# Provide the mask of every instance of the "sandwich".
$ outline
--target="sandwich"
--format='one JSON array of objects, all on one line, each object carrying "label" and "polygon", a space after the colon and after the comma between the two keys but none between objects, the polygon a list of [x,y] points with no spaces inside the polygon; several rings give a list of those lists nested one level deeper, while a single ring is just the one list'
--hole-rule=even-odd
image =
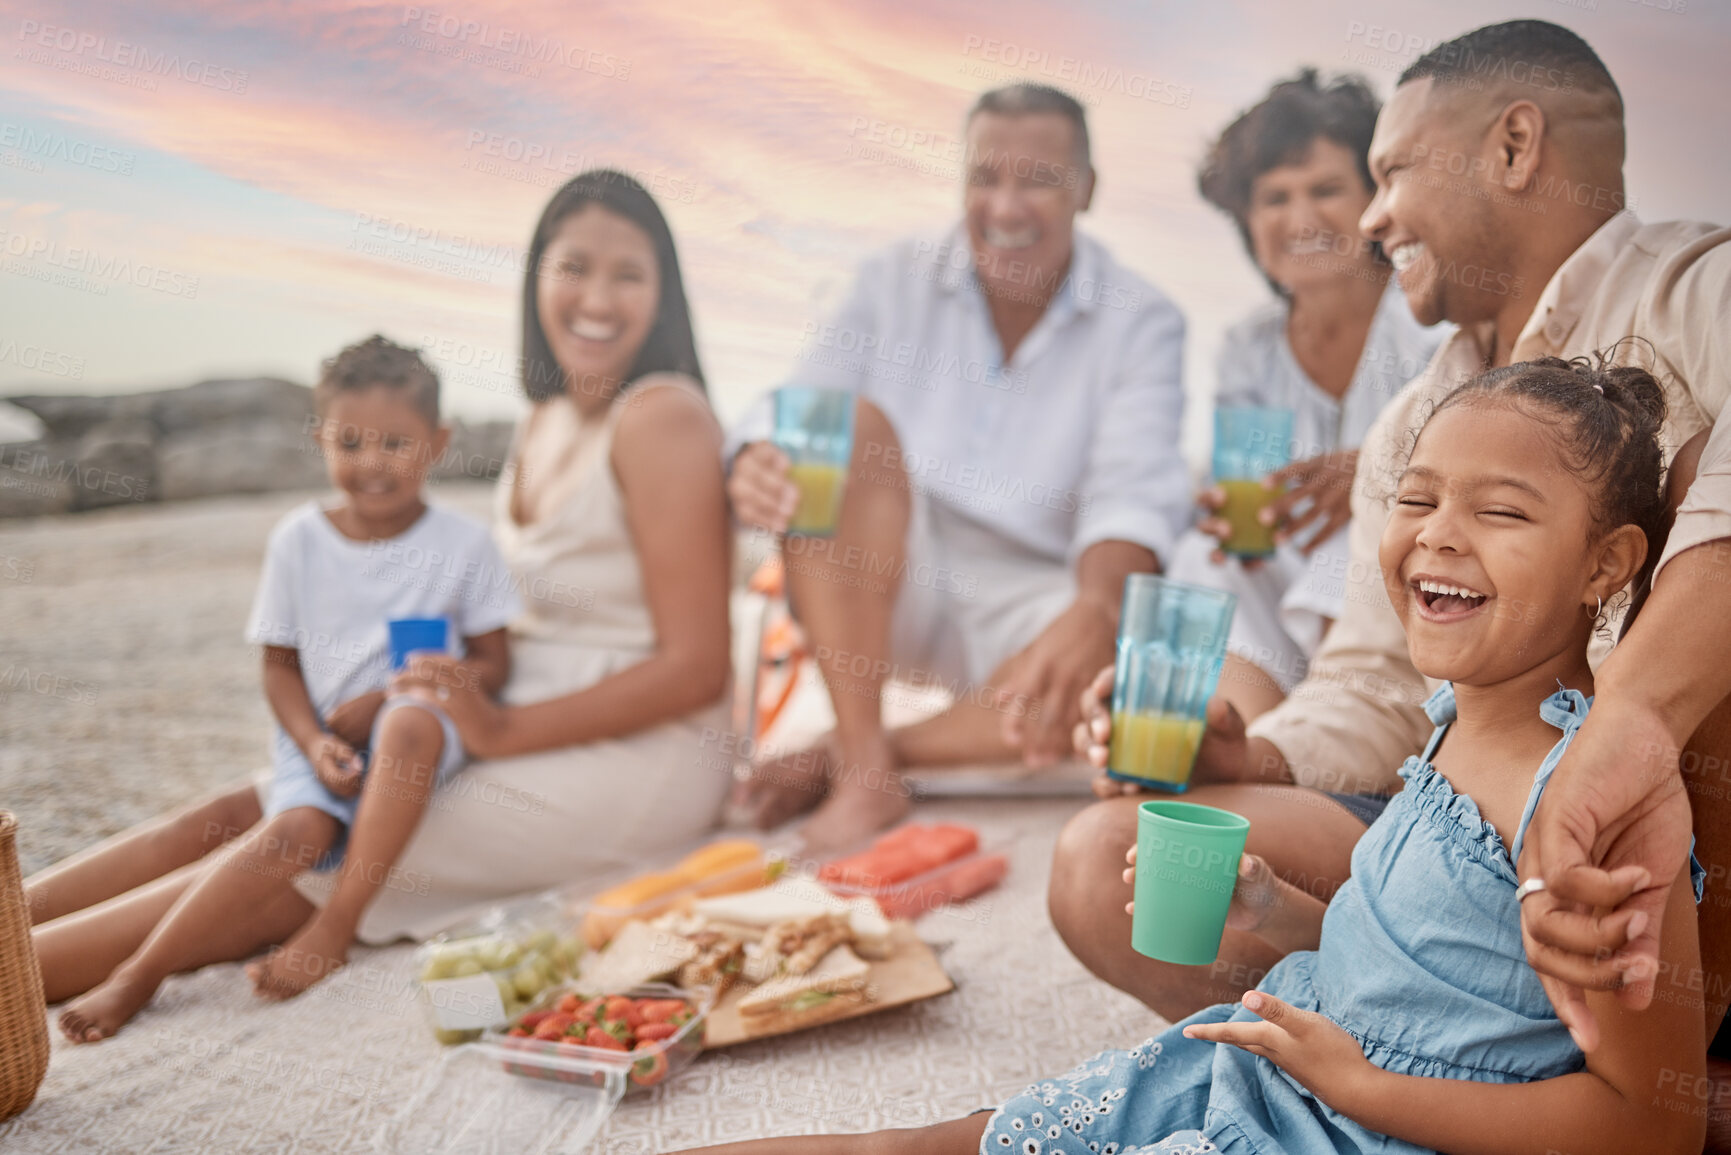
[{"label": "sandwich", "polygon": [[836,945],[803,975],[783,974],[766,980],[736,1004],[747,1036],[785,1033],[841,1018],[876,1000],[876,989],[869,981],[870,967],[850,947]]},{"label": "sandwich", "polygon": [[808,972],[834,948],[854,941],[853,933],[845,915],[828,912],[801,919],[792,919],[772,925],[764,934],[759,946],[761,952],[779,961],[773,972],[801,976]]},{"label": "sandwich", "polygon": [[698,945],[660,922],[652,923],[634,920],[622,925],[603,951],[588,954],[576,984],[578,992],[589,996],[621,993],[648,982],[668,976],[702,953]]},{"label": "sandwich", "polygon": [[867,896],[840,898],[807,876],[786,876],[770,886],[750,891],[701,899],[694,904],[692,917],[704,927],[755,942],[778,924],[815,919],[826,914],[843,917],[851,934],[851,945],[866,958],[885,958],[891,951],[891,926],[874,900]]},{"label": "sandwich", "polygon": [[718,999],[744,972],[745,956],[745,945],[742,939],[713,930],[703,930],[692,935],[690,940],[700,952],[690,961],[681,966],[677,974],[679,985],[685,988],[708,987],[713,988]]}]

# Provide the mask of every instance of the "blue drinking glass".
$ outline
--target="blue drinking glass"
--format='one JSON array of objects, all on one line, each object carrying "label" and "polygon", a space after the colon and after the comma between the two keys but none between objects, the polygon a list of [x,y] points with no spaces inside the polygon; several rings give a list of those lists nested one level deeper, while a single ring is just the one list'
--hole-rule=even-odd
[{"label": "blue drinking glass", "polygon": [[784,387],[775,393],[773,442],[790,458],[790,478],[799,489],[800,501],[788,525],[788,532],[809,536],[829,536],[835,533],[853,450],[855,395],[845,391],[805,387]]},{"label": "blue drinking glass", "polygon": [[1294,413],[1289,409],[1224,406],[1216,409],[1212,469],[1215,482],[1226,494],[1226,501],[1219,515],[1232,526],[1231,536],[1221,545],[1224,552],[1243,558],[1267,557],[1275,551],[1274,527],[1262,525],[1257,518],[1263,508],[1279,496],[1279,491],[1263,487],[1263,478],[1290,463]]},{"label": "blue drinking glass", "polygon": [[1217,687],[1236,601],[1234,594],[1144,574],[1133,574],[1126,578],[1118,636],[1108,776],[1176,793],[1186,790],[1204,731],[1205,706]]}]

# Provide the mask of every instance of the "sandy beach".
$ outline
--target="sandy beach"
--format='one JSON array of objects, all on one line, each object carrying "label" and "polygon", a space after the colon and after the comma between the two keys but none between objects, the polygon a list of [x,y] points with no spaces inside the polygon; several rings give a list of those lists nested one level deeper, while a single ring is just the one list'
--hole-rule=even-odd
[{"label": "sandy beach", "polygon": [[[241,637],[267,535],[277,518],[312,493],[283,494],[134,507],[0,525],[0,804],[19,813],[21,858],[27,872],[265,764],[269,723],[254,651]],[[1161,1024],[1147,1010],[1090,976],[1056,938],[1045,909],[1045,884],[1056,834],[1080,798],[928,801],[921,818],[969,822],[1012,855],[1006,884],[971,902],[932,913],[917,924],[958,986],[953,994],[847,1023],[710,1054],[654,1092],[622,1102],[590,1151],[631,1155],[752,1136],[857,1130],[937,1121],[1000,1101],[1040,1075],[1058,1072],[1105,1047],[1134,1045]],[[168,980],[151,1006],[111,1041],[81,1048],[56,1037],[48,1076],[33,1107],[0,1127],[0,1149],[19,1153],[291,1150],[305,1154],[372,1151],[422,1081],[437,1074],[452,1053],[434,1043],[417,1002],[411,946],[356,950],[346,969],[286,1006],[257,1001],[235,963]],[[487,486],[452,482],[435,499],[485,517]]]}]

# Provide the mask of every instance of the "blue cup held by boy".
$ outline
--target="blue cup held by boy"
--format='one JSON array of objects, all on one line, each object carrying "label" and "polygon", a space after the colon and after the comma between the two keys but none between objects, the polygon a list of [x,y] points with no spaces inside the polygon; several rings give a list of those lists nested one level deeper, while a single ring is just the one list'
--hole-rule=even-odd
[{"label": "blue cup held by boy", "polygon": [[409,656],[416,652],[431,651],[441,653],[449,653],[450,622],[444,618],[405,618],[388,621],[391,667],[394,672],[405,668]]},{"label": "blue cup held by boy", "polygon": [[1185,965],[1206,965],[1216,960],[1249,827],[1248,820],[1237,814],[1204,805],[1173,800],[1151,800],[1138,807],[1137,861],[1135,865],[1132,946],[1137,952],[1164,962]]}]

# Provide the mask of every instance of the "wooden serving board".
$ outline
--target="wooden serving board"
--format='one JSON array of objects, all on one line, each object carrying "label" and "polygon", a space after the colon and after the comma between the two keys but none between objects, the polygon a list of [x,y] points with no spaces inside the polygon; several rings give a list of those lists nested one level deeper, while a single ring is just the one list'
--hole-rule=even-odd
[{"label": "wooden serving board", "polygon": [[753,1032],[736,1009],[739,1002],[755,988],[742,982],[730,989],[710,1012],[705,1027],[704,1048],[725,1047],[829,1023],[847,1020],[941,995],[954,989],[954,984],[943,969],[931,947],[921,940],[907,920],[896,920],[891,923],[891,954],[885,959],[871,961],[867,979],[877,992],[874,1000],[863,1004],[847,1003],[834,1007],[831,1015],[819,1015],[795,1027]]}]

